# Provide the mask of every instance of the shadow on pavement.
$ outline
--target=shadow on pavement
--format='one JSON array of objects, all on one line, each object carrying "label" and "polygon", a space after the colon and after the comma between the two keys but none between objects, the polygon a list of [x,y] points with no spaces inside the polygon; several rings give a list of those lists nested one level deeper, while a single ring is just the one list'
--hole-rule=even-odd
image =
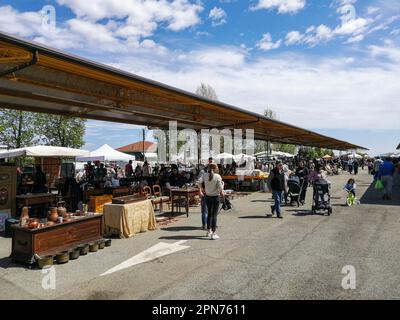
[{"label": "shadow on pavement", "polygon": [[159,237],[160,240],[210,240],[210,238],[205,237],[205,233],[203,236],[184,235],[167,236]]},{"label": "shadow on pavement", "polygon": [[26,265],[13,262],[9,257],[5,257],[0,259],[0,269],[4,269],[15,268],[27,269],[27,267]]},{"label": "shadow on pavement", "polygon": [[271,199],[269,200],[251,200],[251,202],[256,203],[256,202],[267,203],[271,203],[275,200]]},{"label": "shadow on pavement", "polygon": [[399,186],[395,186],[393,187],[392,196],[392,200],[384,200],[382,199],[384,192],[385,191],[376,190],[374,187],[374,183],[372,183],[365,192],[360,199],[361,205],[366,204],[378,205],[391,206],[400,206],[400,188]]},{"label": "shadow on pavement", "polygon": [[202,228],[201,227],[185,226],[177,226],[179,227],[175,227],[161,228],[162,231],[174,231],[172,232],[181,231],[187,231],[202,230]]},{"label": "shadow on pavement", "polygon": [[256,216],[247,216],[237,217],[240,219],[258,219],[262,218],[264,219],[269,217],[265,215],[258,215]]}]

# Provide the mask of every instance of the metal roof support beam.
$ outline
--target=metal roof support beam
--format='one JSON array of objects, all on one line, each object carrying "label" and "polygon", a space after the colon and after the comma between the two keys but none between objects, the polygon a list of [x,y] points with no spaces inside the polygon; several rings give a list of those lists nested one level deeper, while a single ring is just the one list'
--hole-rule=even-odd
[{"label": "metal roof support beam", "polygon": [[22,64],[16,66],[8,70],[6,70],[0,73],[0,77],[6,76],[8,75],[24,69],[36,64],[38,60],[38,51],[35,51],[31,60]]}]

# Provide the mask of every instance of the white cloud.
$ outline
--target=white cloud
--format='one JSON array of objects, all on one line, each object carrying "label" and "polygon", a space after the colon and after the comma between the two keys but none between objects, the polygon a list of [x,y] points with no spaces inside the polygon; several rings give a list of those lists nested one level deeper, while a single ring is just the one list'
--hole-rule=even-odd
[{"label": "white cloud", "polygon": [[256,44],[256,47],[264,51],[268,51],[272,50],[277,49],[280,47],[282,40],[278,40],[277,42],[273,42],[272,39],[272,37],[270,33],[265,33],[262,38],[263,39],[259,40]]},{"label": "white cloud", "polygon": [[336,28],[335,30],[335,34],[340,35],[357,35],[362,33],[366,31],[368,26],[372,21],[373,20],[361,18],[356,18],[358,19],[353,19],[345,22],[341,25]]},{"label": "white cloud", "polygon": [[259,0],[257,4],[254,6],[250,7],[251,10],[270,9],[277,9],[279,14],[283,14],[292,13],[292,14],[296,13],[304,8],[306,4],[306,0]]},{"label": "white cloud", "polygon": [[388,59],[396,63],[400,63],[400,48],[396,47],[391,40],[387,40],[384,46],[371,45],[369,48],[371,51],[371,55],[374,57],[383,57]]},{"label": "white cloud", "polygon": [[361,41],[364,40],[365,36],[364,38],[364,35],[360,34],[358,35],[357,35],[348,39],[346,42],[347,43],[356,43]]},{"label": "white cloud", "polygon": [[330,40],[334,37],[334,33],[332,29],[325,25],[322,24],[317,27],[313,26],[307,28],[305,35],[298,31],[292,31],[287,34],[285,39],[285,43],[287,46],[291,45],[302,44],[306,44],[310,46],[315,46],[322,42],[326,42]]},{"label": "white cloud", "polygon": [[201,20],[199,14],[203,9],[202,5],[198,3],[192,3],[186,0],[175,0],[171,1],[163,0],[146,0],[148,1],[132,0],[117,1],[111,0],[92,0],[88,1],[74,0],[57,0],[58,4],[69,7],[79,18],[83,18],[95,21],[106,19],[114,19],[125,20],[125,34],[129,31],[131,26],[134,35],[140,34],[146,36],[155,31],[160,23],[166,23],[168,29],[175,31],[179,31],[195,25],[199,24]]},{"label": "white cloud", "polygon": [[372,6],[369,6],[367,9],[367,13],[371,15],[380,11],[380,8]]},{"label": "white cloud", "polygon": [[[246,59],[246,54],[233,48],[210,48],[192,52],[184,59],[178,63],[175,62],[156,69],[150,62],[141,64],[141,68],[137,69],[137,59],[122,61],[120,67],[126,70],[133,70],[144,76],[193,92],[200,82],[205,82],[214,87],[221,101],[256,112],[262,113],[265,107],[269,106],[278,112],[282,120],[306,128],[349,128],[348,110],[356,115],[357,121],[352,121],[350,127],[356,129],[370,128],[372,122],[375,129],[400,128],[400,110],[396,104],[400,99],[400,80],[398,76],[400,69],[400,49],[386,47],[382,48],[373,48],[374,54],[369,58],[337,57],[325,59],[315,58],[306,58],[300,55],[281,54],[277,57],[260,58],[255,60]],[[390,63],[380,66],[378,57],[391,55]],[[221,56],[222,52],[228,52],[229,63]],[[380,118],[379,122],[375,121],[377,114]]]},{"label": "white cloud", "polygon": [[209,17],[212,21],[212,25],[215,26],[219,26],[225,24],[227,21],[227,15],[225,11],[221,8],[215,7],[214,8],[210,10]]},{"label": "white cloud", "polygon": [[239,67],[244,64],[247,52],[245,50],[234,47],[218,47],[214,48],[210,48],[192,51],[187,55],[185,55],[181,61],[196,65],[212,66],[229,67]]},{"label": "white cloud", "polygon": [[8,5],[0,7],[0,30],[9,33],[16,34],[23,37],[29,37],[35,34],[42,32],[42,15],[38,12],[28,12],[20,13]]},{"label": "white cloud", "polygon": [[292,45],[296,44],[301,43],[304,37],[299,31],[291,31],[286,35],[285,44],[288,45]]}]

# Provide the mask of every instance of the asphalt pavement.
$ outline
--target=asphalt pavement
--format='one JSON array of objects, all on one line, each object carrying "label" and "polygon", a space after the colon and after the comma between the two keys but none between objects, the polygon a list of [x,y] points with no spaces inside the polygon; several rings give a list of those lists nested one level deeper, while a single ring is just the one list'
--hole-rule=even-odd
[{"label": "asphalt pavement", "polygon": [[[220,299],[398,299],[400,295],[400,191],[396,188],[397,196],[391,201],[382,201],[378,192],[371,188],[372,177],[362,170],[356,178],[361,204],[350,207],[344,206],[346,194],[342,187],[350,177],[348,173],[331,177],[333,215],[311,215],[311,189],[308,190],[306,206],[299,207],[285,207],[283,213],[284,219],[270,218],[266,216],[272,202],[270,194],[256,193],[233,200],[234,210],[219,214],[219,240],[208,240],[201,229],[200,208],[191,208],[190,217],[180,216],[176,222],[158,229],[139,234],[130,239],[114,239],[111,247],[88,255],[64,265],[55,265],[56,288],[44,290],[42,284],[45,275],[39,270],[31,270],[10,261],[11,239],[0,238],[0,299]],[[160,242],[185,246],[182,250],[102,276],[103,273]],[[343,289],[343,278],[350,275],[341,272],[351,269],[353,289]],[[151,257],[147,252],[144,256]]]}]

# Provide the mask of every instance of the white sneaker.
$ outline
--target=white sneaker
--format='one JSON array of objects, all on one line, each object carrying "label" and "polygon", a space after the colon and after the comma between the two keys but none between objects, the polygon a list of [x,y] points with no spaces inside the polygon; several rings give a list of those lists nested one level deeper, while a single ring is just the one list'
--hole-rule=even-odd
[{"label": "white sneaker", "polygon": [[213,233],[211,237],[212,240],[216,240],[221,238],[215,233]]},{"label": "white sneaker", "polygon": [[206,234],[206,237],[211,237],[212,235],[212,231],[210,230],[208,230]]}]

